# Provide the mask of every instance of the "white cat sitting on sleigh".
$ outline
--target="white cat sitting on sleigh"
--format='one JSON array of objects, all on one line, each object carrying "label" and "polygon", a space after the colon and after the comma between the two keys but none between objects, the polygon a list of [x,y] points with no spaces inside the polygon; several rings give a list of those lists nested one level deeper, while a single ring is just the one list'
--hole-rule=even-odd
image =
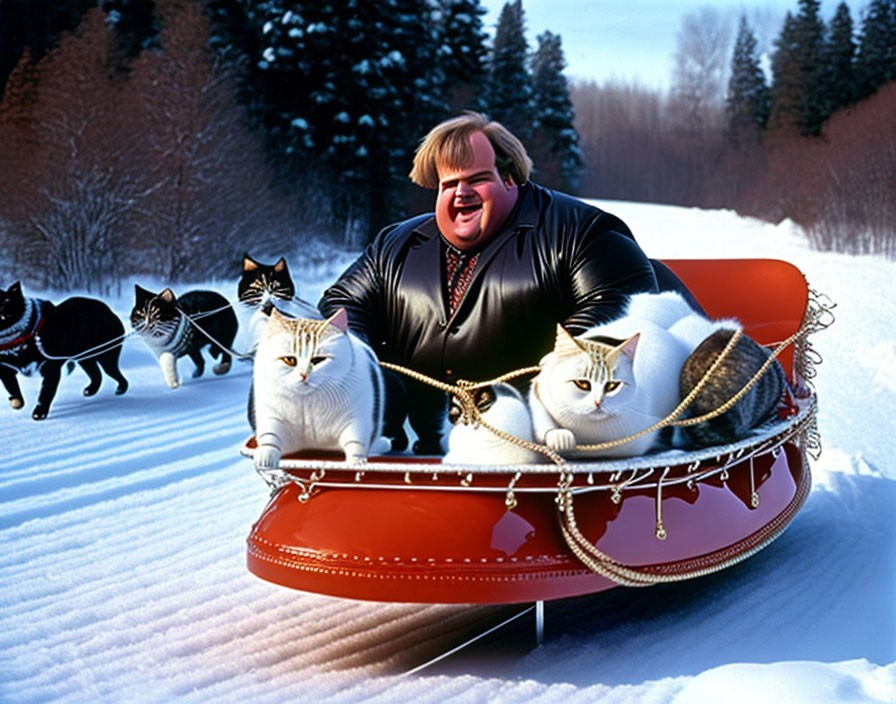
[{"label": "white cat sitting on sleigh", "polygon": [[265,336],[260,342],[255,356],[250,414],[256,438],[255,464],[257,468],[277,468],[282,455],[303,450],[334,450],[344,452],[347,462],[364,462],[369,453],[388,450],[389,444],[381,435],[383,411],[383,382],[379,365],[372,349],[348,331],[346,311],[342,308],[327,321],[287,317],[274,308],[271,313]]}]

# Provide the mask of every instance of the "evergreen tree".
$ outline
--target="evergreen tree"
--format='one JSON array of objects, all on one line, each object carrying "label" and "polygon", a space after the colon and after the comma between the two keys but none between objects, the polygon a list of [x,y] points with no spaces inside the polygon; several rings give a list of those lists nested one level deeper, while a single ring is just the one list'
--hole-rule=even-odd
[{"label": "evergreen tree", "polygon": [[799,107],[799,122],[803,134],[817,135],[820,131],[821,125],[827,116],[824,109],[825,103],[823,84],[824,68],[823,55],[825,43],[825,28],[819,14],[820,0],[799,0],[800,10],[796,18],[797,57],[803,88],[802,103]]},{"label": "evergreen tree", "polygon": [[154,18],[155,0],[100,0],[99,5],[107,14],[107,21],[116,29],[120,49],[125,57],[132,57],[137,55],[141,50],[150,46],[155,42],[158,29]]},{"label": "evergreen tree", "polygon": [[496,29],[489,68],[488,94],[485,101],[492,118],[502,123],[524,142],[529,141],[533,119],[531,78],[527,70],[528,46],[525,36],[524,13],[521,0],[513,0],[503,6]]},{"label": "evergreen tree", "polygon": [[736,145],[756,137],[765,127],[769,117],[770,105],[770,98],[765,76],[761,68],[757,51],[757,42],[745,16],[741,16],[740,22],[733,52],[726,104],[729,140]]},{"label": "evergreen tree", "polygon": [[486,77],[487,35],[483,28],[482,17],[486,11],[477,0],[438,0],[435,25],[437,30],[437,61],[445,76],[445,99],[450,112],[455,113],[463,109],[483,109],[481,99]]},{"label": "evergreen tree", "polygon": [[265,117],[278,148],[300,161],[316,157],[340,176],[349,199],[344,209],[368,235],[394,218],[398,191],[405,186],[408,165],[419,133],[447,110],[439,95],[445,83],[435,61],[436,37],[432,22],[420,20],[431,16],[432,7],[427,0],[383,0],[374,4],[360,0],[292,2],[274,0],[259,5],[262,37],[259,66],[264,74]]},{"label": "evergreen tree", "polygon": [[804,86],[798,60],[796,22],[794,16],[787,12],[780,34],[775,39],[771,63],[772,74],[771,95],[771,108],[768,126],[777,129],[799,125],[799,112],[803,97]]},{"label": "evergreen tree", "polygon": [[834,16],[829,25],[825,46],[823,67],[824,73],[823,87],[824,91],[824,111],[827,117],[839,109],[853,103],[856,97],[855,74],[855,64],[856,46],[853,36],[853,24],[848,5],[842,1],[838,6]]},{"label": "evergreen tree", "polygon": [[574,126],[574,112],[567,82],[563,72],[566,65],[560,36],[547,31],[537,37],[538,46],[532,61],[533,108],[534,112],[532,145],[531,149],[537,178],[546,185],[569,191],[575,190],[583,161],[579,145],[579,137]]},{"label": "evergreen tree", "polygon": [[822,54],[824,45],[825,29],[819,15],[819,0],[799,0],[800,12],[794,17],[788,13],[781,33],[776,41],[776,49],[772,64],[773,72],[773,99],[771,121],[776,127],[793,126],[803,135],[817,135],[826,116],[824,111],[823,70]]},{"label": "evergreen tree", "polygon": [[863,24],[858,48],[857,65],[857,78],[859,98],[871,95],[883,84],[896,79],[896,0],[872,0],[869,4]]}]

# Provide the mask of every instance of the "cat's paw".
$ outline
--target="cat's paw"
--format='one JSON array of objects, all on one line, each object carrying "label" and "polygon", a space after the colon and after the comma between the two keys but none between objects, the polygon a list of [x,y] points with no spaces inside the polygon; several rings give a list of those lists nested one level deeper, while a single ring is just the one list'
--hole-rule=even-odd
[{"label": "cat's paw", "polygon": [[24,407],[24,402],[22,398],[13,397],[9,399],[11,408],[15,410],[18,410]]},{"label": "cat's paw", "polygon": [[382,454],[394,450],[394,446],[393,441],[389,438],[381,435],[373,444],[370,449],[370,454]]},{"label": "cat's paw", "polygon": [[213,373],[216,375],[222,375],[228,372],[231,366],[231,362],[229,360],[225,362],[221,362],[213,367]]},{"label": "cat's paw", "polygon": [[281,457],[281,453],[278,448],[271,446],[261,446],[256,449],[254,456],[255,464],[256,469],[274,469],[278,468]]},{"label": "cat's paw", "polygon": [[343,449],[345,453],[345,461],[351,463],[366,463],[367,459],[367,448],[362,443],[355,441],[351,441],[346,443]]},{"label": "cat's paw", "polygon": [[166,380],[167,385],[172,389],[176,389],[179,388],[180,384],[180,380]]},{"label": "cat's paw", "polygon": [[91,384],[83,389],[83,396],[88,397],[95,395],[99,389],[99,385],[95,385],[95,386]]},{"label": "cat's paw", "polygon": [[32,418],[35,420],[42,420],[47,418],[48,412],[48,408],[45,407],[39,404],[35,408],[32,414]]},{"label": "cat's paw", "polygon": [[126,380],[122,380],[117,387],[115,391],[115,395],[122,395],[128,390],[129,386],[128,382]]},{"label": "cat's paw", "polygon": [[548,430],[545,434],[545,444],[556,452],[563,452],[573,450],[576,445],[575,435],[570,430],[562,428],[554,428]]}]

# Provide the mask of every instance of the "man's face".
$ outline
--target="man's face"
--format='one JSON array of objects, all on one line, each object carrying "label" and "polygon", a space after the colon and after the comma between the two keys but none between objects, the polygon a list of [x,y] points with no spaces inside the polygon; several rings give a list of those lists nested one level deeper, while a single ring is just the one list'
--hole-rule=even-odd
[{"label": "man's face", "polygon": [[436,204],[436,219],[439,230],[449,243],[459,249],[467,249],[486,241],[495,235],[515,205],[519,188],[509,179],[505,182],[498,173],[495,164],[495,153],[487,137],[479,131],[470,135],[470,142],[473,153],[473,163],[461,168],[453,168],[437,163],[439,182]]}]

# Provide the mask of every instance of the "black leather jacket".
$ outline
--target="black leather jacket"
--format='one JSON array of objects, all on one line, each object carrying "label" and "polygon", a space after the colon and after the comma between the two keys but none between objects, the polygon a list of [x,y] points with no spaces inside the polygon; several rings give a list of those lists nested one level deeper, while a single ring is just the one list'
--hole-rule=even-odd
[{"label": "black leather jacket", "polygon": [[[352,330],[371,345],[381,360],[400,364],[449,383],[461,379],[481,381],[536,363],[553,347],[558,321],[574,334],[619,315],[630,293],[657,290],[657,273],[621,219],[569,196],[529,183],[521,188],[519,200],[504,229],[482,246],[472,281],[453,316],[448,315],[445,291],[445,242],[438,231],[433,214],[422,215],[385,228],[331,288],[325,291],[319,307],[326,316],[345,306]],[[427,424],[436,423],[437,408],[422,408],[438,402],[410,386],[412,412],[429,417],[420,424],[411,421],[418,433]]]}]

